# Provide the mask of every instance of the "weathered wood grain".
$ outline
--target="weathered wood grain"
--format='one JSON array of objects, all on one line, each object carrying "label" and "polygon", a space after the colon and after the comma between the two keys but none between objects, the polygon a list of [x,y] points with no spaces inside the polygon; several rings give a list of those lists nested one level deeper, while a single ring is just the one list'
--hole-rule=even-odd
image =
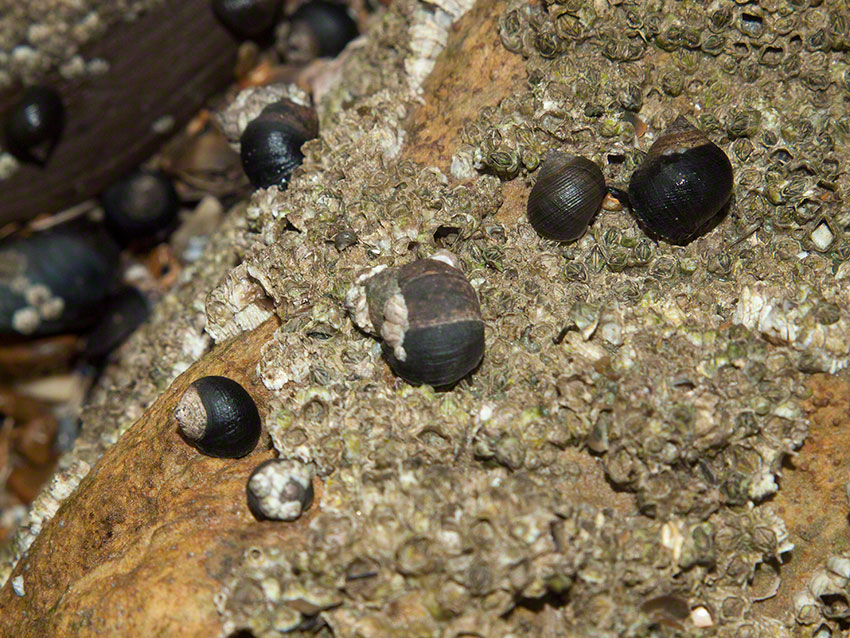
[{"label": "weathered wood grain", "polygon": [[[44,168],[25,164],[10,178],[0,182],[0,224],[30,219],[38,215],[56,212],[97,194],[108,184],[146,159],[179,127],[198,111],[209,97],[232,79],[237,43],[216,20],[206,0],[169,0],[158,10],[144,15],[132,22],[118,24],[83,53],[85,59],[102,58],[110,63],[109,71],[100,76],[69,81],[54,75],[42,81],[59,89],[66,108],[66,125],[62,138]],[[0,93],[0,113],[4,113],[17,99],[20,89]],[[160,133],[153,131],[154,122],[173,117],[173,127]]]}]

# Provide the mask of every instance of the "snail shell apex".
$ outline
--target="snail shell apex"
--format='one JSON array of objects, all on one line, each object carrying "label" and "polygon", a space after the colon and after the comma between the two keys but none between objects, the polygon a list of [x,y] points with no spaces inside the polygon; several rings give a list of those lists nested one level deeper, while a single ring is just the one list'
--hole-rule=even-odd
[{"label": "snail shell apex", "polygon": [[640,222],[653,234],[674,244],[684,244],[696,237],[709,225],[729,200],[733,187],[733,168],[725,152],[680,115],[651,146],[643,163],[632,175],[628,189],[632,210]]},{"label": "snail shell apex", "polygon": [[584,233],[601,205],[606,193],[604,176],[598,166],[586,158],[550,150],[543,163],[538,178],[528,198],[527,211],[529,221],[537,233],[545,238],[567,242],[579,239]]}]

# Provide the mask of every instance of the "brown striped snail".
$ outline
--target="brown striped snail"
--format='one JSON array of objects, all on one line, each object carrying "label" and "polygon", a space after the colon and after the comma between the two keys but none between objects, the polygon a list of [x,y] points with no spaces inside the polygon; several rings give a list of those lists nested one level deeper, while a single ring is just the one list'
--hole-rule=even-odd
[{"label": "brown striped snail", "polygon": [[469,374],[481,361],[484,351],[484,326],[476,293],[461,271],[456,256],[442,249],[429,259],[418,260],[396,268],[376,268],[360,278],[346,296],[346,305],[356,324],[367,332],[381,336],[384,355],[391,367],[400,377],[414,384],[427,384],[437,387],[450,386]]},{"label": "brown striped snail", "polygon": [[582,236],[600,207],[606,193],[605,179],[598,166],[586,158],[560,152],[550,151],[543,163],[537,180],[528,198],[527,211],[529,222],[538,234],[546,238],[566,242],[575,241]]}]

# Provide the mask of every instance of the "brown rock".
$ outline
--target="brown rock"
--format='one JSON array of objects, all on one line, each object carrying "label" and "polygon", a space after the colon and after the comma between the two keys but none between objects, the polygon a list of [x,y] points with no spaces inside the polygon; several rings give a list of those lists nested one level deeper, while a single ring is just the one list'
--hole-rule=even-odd
[{"label": "brown rock", "polygon": [[310,523],[310,513],[289,527],[255,521],[246,504],[245,483],[254,466],[273,456],[266,438],[251,455],[236,461],[203,456],[180,438],[171,412],[192,379],[209,374],[227,375],[243,384],[256,400],[263,415],[267,391],[252,380],[260,348],[278,326],[273,318],[256,330],[215,349],[183,375],[102,458],[43,531],[13,575],[24,575],[24,597],[15,596],[9,582],[0,594],[0,636],[174,635],[178,628],[187,635],[216,635],[220,626],[212,600],[230,563],[238,559],[246,546],[280,542],[282,533],[297,532]]}]

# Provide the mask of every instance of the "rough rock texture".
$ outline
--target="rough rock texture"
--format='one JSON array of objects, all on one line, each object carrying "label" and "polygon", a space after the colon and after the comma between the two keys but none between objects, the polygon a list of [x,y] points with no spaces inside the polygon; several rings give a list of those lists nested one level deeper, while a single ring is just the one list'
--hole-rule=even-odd
[{"label": "rough rock texture", "polygon": [[[192,349],[154,344],[143,363],[163,373],[137,394],[162,397],[98,460],[103,446],[80,443],[80,455],[93,469],[60,509],[22,532],[9,581],[0,592],[1,628],[7,635],[130,633],[272,637],[288,633],[341,637],[476,636],[837,636],[850,614],[846,500],[834,498],[846,479],[842,439],[850,362],[848,188],[849,117],[846,113],[850,13],[841,2],[572,1],[548,5],[480,0],[472,7],[401,0],[393,6],[347,63],[345,81],[320,104],[322,127],[286,191],[258,191],[231,236],[242,238],[240,278],[223,279],[206,308],[207,331],[223,342],[170,386]],[[541,158],[553,147],[597,160],[610,183],[624,184],[650,144],[678,114],[684,114],[730,155],[736,190],[726,215],[709,234],[682,247],[649,241],[629,214],[606,206],[580,241],[563,246],[539,239],[524,219],[525,201]],[[439,248],[451,248],[480,298],[488,345],[480,369],[448,393],[412,387],[392,375],[375,340],[355,330],[341,303],[359,273],[430,255]],[[254,387],[272,444],[280,456],[315,464],[317,499],[295,524],[256,523],[245,507],[243,479],[267,451],[234,463],[197,459],[175,439],[166,417],[186,383],[222,369]],[[86,434],[113,440],[125,429],[92,412]],[[202,283],[178,297],[197,331]],[[179,556],[180,548],[217,531],[208,554]],[[209,261],[207,284],[224,276],[226,264]],[[146,594],[116,594],[119,580]],[[252,329],[272,306],[278,318]],[[174,320],[184,315],[173,306],[161,311]],[[100,410],[119,404],[118,388]],[[469,54],[452,63],[443,50]],[[167,505],[188,507],[186,519]],[[175,344],[171,326],[161,342]],[[115,479],[131,466],[125,485]]]}]

